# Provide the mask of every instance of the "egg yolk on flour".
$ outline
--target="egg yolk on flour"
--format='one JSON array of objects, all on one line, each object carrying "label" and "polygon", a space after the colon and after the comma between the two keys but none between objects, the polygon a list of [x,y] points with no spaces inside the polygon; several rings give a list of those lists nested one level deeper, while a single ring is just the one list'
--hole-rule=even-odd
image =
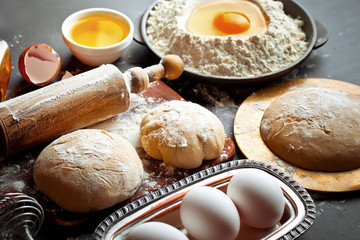
[{"label": "egg yolk on flour", "polygon": [[254,3],[246,0],[216,0],[203,3],[193,8],[186,22],[185,27],[189,32],[197,35],[208,36],[226,36],[230,35],[236,38],[241,38],[246,39],[252,35],[264,33],[267,29],[267,21],[261,8]]},{"label": "egg yolk on flour", "polygon": [[79,44],[91,47],[104,47],[112,45],[117,43],[124,39],[128,35],[130,31],[129,26],[125,22],[118,19],[110,16],[100,15],[92,15],[80,19],[76,22],[71,30],[71,38]]}]

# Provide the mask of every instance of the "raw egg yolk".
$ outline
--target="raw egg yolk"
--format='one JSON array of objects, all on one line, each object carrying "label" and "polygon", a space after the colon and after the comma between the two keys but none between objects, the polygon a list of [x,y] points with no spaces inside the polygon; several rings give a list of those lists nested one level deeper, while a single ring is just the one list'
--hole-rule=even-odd
[{"label": "raw egg yolk", "polygon": [[110,16],[100,15],[92,15],[79,19],[72,28],[70,35],[73,40],[79,44],[91,47],[104,47],[112,45],[117,43],[124,39],[129,33],[130,29],[128,25],[123,21],[119,19]]},{"label": "raw egg yolk", "polygon": [[250,27],[250,21],[248,17],[244,14],[235,12],[225,12],[217,15],[214,19],[213,23],[216,28],[221,31],[227,34],[238,34],[247,31]]},{"label": "raw egg yolk", "polygon": [[268,18],[262,9],[255,3],[245,0],[213,0],[198,5],[188,10],[188,16],[185,20],[185,29],[192,34],[203,36],[226,36],[230,35],[235,38],[239,38],[246,39],[255,34],[262,34],[267,30]]}]

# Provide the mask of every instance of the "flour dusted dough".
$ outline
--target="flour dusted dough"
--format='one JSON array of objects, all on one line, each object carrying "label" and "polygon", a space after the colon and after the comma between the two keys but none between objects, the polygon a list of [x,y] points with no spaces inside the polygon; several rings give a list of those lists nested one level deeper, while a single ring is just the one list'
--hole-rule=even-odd
[{"label": "flour dusted dough", "polygon": [[192,169],[201,165],[203,160],[210,160],[219,157],[224,147],[225,139],[225,135],[224,128],[220,120],[212,113],[208,110],[197,104],[189,102],[175,100],[163,104],[153,110],[145,115],[141,123],[140,130],[141,143],[145,150],[152,158],[165,161],[165,163],[175,167],[186,169]]},{"label": "flour dusted dough", "polygon": [[360,167],[360,96],[333,89],[319,88],[308,88],[287,93],[276,99],[266,110],[261,121],[260,130],[262,138],[271,151],[280,158],[305,169],[319,171],[345,171],[355,169]]},{"label": "flour dusted dough", "polygon": [[143,175],[143,168],[142,163],[137,153],[132,145],[125,139],[118,135],[101,130],[91,129],[84,129],[67,134],[59,138],[46,147],[40,154],[34,165],[33,176],[37,189],[46,195],[61,207],[69,211],[76,212],[87,212],[107,208],[132,196],[138,188],[141,183]]}]

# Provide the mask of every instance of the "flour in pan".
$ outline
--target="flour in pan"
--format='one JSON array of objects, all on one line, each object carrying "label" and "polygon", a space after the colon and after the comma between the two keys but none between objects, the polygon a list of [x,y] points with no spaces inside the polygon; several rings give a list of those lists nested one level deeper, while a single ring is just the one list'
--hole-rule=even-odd
[{"label": "flour in pan", "polygon": [[246,40],[232,37],[231,35],[223,37],[215,37],[199,36],[188,32],[183,26],[186,19],[193,6],[210,0],[160,0],[150,13],[147,22],[147,35],[151,44],[160,54],[164,55],[170,53],[177,54],[183,59],[186,69],[196,72],[209,75],[243,77],[256,76],[278,70],[289,65],[297,60],[303,55],[307,48],[306,36],[300,27],[304,24],[301,20],[292,18],[284,13],[282,2],[271,0],[250,0],[260,6],[268,19],[268,28],[265,33],[252,35]]}]

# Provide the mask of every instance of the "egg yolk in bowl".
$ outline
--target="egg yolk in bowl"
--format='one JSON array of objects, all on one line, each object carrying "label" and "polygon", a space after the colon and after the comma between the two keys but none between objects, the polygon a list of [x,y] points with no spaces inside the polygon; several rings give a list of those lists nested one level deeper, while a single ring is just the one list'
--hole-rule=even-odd
[{"label": "egg yolk in bowl", "polygon": [[245,0],[216,0],[203,3],[193,8],[185,24],[186,30],[193,34],[203,36],[227,36],[231,35],[232,37],[246,39],[255,34],[263,34],[267,29],[268,22],[266,17],[261,8],[255,3]]}]

